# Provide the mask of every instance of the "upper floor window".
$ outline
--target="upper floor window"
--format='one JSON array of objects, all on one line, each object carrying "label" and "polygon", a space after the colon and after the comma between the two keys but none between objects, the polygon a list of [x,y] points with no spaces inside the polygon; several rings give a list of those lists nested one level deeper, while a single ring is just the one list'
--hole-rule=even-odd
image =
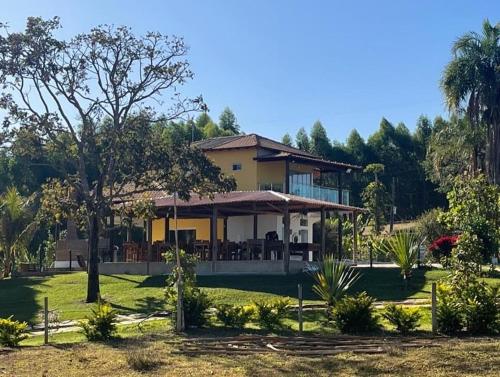
[{"label": "upper floor window", "polygon": [[243,168],[242,167],[241,163],[233,163],[232,166],[232,171],[239,171]]}]

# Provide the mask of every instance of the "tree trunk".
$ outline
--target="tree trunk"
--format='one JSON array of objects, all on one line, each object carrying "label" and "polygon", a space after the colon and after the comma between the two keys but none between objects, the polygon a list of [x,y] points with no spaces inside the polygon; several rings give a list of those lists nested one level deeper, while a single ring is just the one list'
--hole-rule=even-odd
[{"label": "tree trunk", "polygon": [[98,258],[99,227],[98,215],[95,213],[89,216],[89,224],[88,247],[88,278],[87,297],[86,302],[90,303],[97,302],[100,294],[99,283]]},{"label": "tree trunk", "polygon": [[176,331],[181,332],[185,330],[183,299],[183,274],[181,262],[179,245],[178,238],[177,208],[177,193],[174,193],[174,216],[175,230],[174,232],[175,236],[175,240],[176,260],[178,277],[177,282],[177,295],[176,318]]},{"label": "tree trunk", "polygon": [[12,271],[12,258],[13,260],[12,246],[8,244],[4,247],[6,248],[5,254],[5,258],[3,264],[3,278],[8,278],[10,275]]}]

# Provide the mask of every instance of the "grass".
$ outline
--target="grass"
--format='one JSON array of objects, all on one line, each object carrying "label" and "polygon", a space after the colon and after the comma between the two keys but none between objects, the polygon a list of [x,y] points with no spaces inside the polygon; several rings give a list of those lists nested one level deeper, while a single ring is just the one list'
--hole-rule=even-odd
[{"label": "grass", "polygon": [[[58,309],[61,320],[72,319],[83,319],[89,312],[89,305],[85,303],[87,275],[83,272],[67,274],[58,274],[46,277],[29,277],[0,280],[0,318],[12,315],[17,319],[37,323],[37,313],[43,308],[43,297],[48,296],[50,309]],[[303,284],[304,299],[310,303],[319,302],[311,290],[312,280],[307,274],[285,276],[259,276],[255,275],[219,276],[198,276],[198,283],[207,293],[215,304],[250,304],[254,301],[282,297],[290,297],[295,300],[297,293],[297,284]],[[110,302],[119,313],[143,312],[147,313],[162,309],[164,304],[163,288],[166,276],[104,275],[100,277],[102,297]],[[354,291],[366,291],[378,300],[388,301],[412,298],[430,298],[431,283],[446,276],[447,272],[440,270],[415,270],[409,290],[404,290],[399,270],[395,268],[375,268],[373,269],[362,269],[362,276],[355,286]],[[491,284],[500,282],[500,279],[487,279]]]},{"label": "grass", "polygon": [[500,343],[498,339],[479,338],[471,339],[450,339],[437,347],[429,348],[425,347],[403,351],[395,347],[390,347],[387,353],[374,355],[346,353],[333,356],[317,358],[290,356],[279,354],[253,354],[246,356],[205,355],[193,356],[174,354],[172,345],[165,342],[177,337],[163,327],[161,320],[144,334],[133,333],[131,329],[122,329],[122,339],[106,343],[96,343],[60,344],[49,346],[32,346],[10,351],[0,351],[0,375],[24,377],[36,375],[70,377],[85,375],[99,376],[110,375],[117,375],[126,377],[146,375],[146,372],[137,371],[137,366],[130,363],[130,354],[134,352],[154,356],[155,362],[154,369],[147,375],[170,376],[272,376],[370,376],[374,375],[395,376],[497,376],[500,360]]}]

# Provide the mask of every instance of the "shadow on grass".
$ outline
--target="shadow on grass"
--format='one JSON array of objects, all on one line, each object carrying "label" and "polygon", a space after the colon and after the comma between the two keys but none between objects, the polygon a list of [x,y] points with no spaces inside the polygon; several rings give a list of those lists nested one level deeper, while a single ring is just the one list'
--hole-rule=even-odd
[{"label": "shadow on grass", "polygon": [[[318,298],[312,291],[313,279],[307,274],[302,273],[287,276],[257,275],[235,275],[213,276],[197,276],[198,286],[206,288],[227,288],[245,291],[259,292],[292,297],[297,297],[297,285],[302,283],[303,289],[303,298],[306,300],[318,300]],[[402,277],[398,268],[360,268],[361,275],[360,279],[353,287],[351,293],[365,291],[371,296],[378,300],[403,300],[408,298],[419,292],[426,293],[423,289],[425,285],[425,269],[414,270],[413,277],[410,282],[408,289],[405,289]]]},{"label": "shadow on grass", "polygon": [[13,278],[2,280],[0,280],[0,318],[5,318],[12,316],[17,320],[33,323],[37,322],[37,315],[42,308],[42,307],[36,300],[37,293],[35,287],[42,285],[51,277],[31,277],[27,278]]}]

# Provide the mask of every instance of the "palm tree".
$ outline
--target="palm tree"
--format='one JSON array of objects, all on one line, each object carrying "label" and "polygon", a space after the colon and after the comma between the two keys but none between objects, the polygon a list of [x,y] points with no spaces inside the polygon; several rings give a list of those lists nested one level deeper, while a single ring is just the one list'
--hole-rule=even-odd
[{"label": "palm tree", "polygon": [[35,230],[34,213],[31,200],[27,198],[22,197],[15,188],[9,188],[7,192],[0,197],[0,278],[7,278],[12,272],[16,257],[24,250],[31,239]]},{"label": "palm tree", "polygon": [[309,268],[309,273],[313,278],[315,282],[312,289],[322,300],[326,302],[328,308],[327,313],[331,312],[331,308],[335,305],[337,301],[341,299],[349,288],[359,279],[360,275],[356,270],[342,261],[337,261],[330,255],[320,262],[318,268]]},{"label": "palm tree", "polygon": [[421,243],[416,233],[409,231],[398,231],[392,236],[380,243],[380,250],[390,255],[396,265],[400,268],[405,284],[405,288],[408,289],[408,283],[412,275],[412,270],[418,259],[419,248]]},{"label": "palm tree", "polygon": [[441,84],[449,109],[458,113],[464,112],[475,134],[480,137],[483,132],[487,137],[485,156],[481,156],[481,151],[484,139],[475,143],[471,159],[471,170],[476,171],[482,167],[478,165],[484,160],[489,180],[495,184],[500,184],[500,22],[494,26],[486,19],[483,24],[482,33],[469,32],[458,39],[453,46],[453,58],[445,69]]}]

